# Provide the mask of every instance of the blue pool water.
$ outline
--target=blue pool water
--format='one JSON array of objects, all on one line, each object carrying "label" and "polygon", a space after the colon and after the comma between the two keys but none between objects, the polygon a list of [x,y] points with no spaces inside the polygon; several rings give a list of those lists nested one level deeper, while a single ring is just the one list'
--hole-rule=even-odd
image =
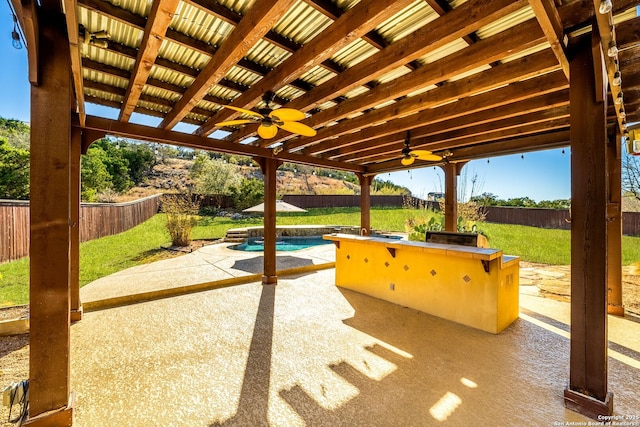
[{"label": "blue pool water", "polygon": [[[331,244],[333,241],[323,240],[321,236],[314,236],[310,237],[278,237],[276,244],[276,251],[293,251],[326,244]],[[245,243],[229,246],[230,249],[242,251],[255,252],[262,252],[264,249],[264,243],[262,238],[251,238]]]}]

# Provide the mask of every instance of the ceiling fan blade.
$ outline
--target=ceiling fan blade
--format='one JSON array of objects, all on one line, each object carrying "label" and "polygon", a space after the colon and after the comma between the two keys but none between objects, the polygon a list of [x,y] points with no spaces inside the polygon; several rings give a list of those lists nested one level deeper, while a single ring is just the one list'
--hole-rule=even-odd
[{"label": "ceiling fan blade", "polygon": [[233,120],[216,123],[215,126],[220,127],[233,126],[242,125],[240,124],[254,123],[254,121],[253,120],[245,119],[240,119],[236,120]]},{"label": "ceiling fan blade", "polygon": [[307,117],[304,113],[298,110],[289,108],[280,108],[270,113],[269,116],[270,117],[278,119],[281,121],[298,121],[302,120]]},{"label": "ceiling fan blade", "polygon": [[279,125],[278,127],[292,133],[298,134],[304,136],[316,136],[316,130],[304,124],[293,121],[286,121]]},{"label": "ceiling fan blade", "polygon": [[237,111],[261,119],[265,117],[262,114],[246,109],[233,106],[229,105],[223,105],[223,107]]},{"label": "ceiling fan blade", "polygon": [[421,160],[430,161],[438,161],[442,160],[442,157],[434,154],[430,151],[426,150],[412,150],[411,152],[411,156],[415,157]]},{"label": "ceiling fan blade", "polygon": [[266,125],[262,124],[258,127],[257,131],[258,135],[263,139],[270,139],[276,136],[278,129],[275,125],[270,124]]},{"label": "ceiling fan blade", "polygon": [[404,156],[401,160],[401,164],[405,166],[408,166],[414,163],[415,159],[415,157],[409,156]]}]

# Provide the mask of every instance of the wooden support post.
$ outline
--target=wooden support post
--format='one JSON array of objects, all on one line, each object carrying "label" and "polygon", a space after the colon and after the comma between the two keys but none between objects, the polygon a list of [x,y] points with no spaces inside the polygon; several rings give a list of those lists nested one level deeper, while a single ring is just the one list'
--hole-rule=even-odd
[{"label": "wooden support post", "polygon": [[569,386],[564,393],[565,406],[584,415],[597,419],[598,415],[611,415],[613,408],[613,395],[607,391],[607,203],[608,192],[605,160],[607,156],[606,113],[606,83],[595,79],[597,74],[603,79],[603,74],[595,72],[594,68],[601,67],[603,59],[599,41],[587,36],[579,39],[572,45],[570,59],[571,84],[570,88],[572,205],[571,240],[571,329],[570,352],[570,377]]},{"label": "wooden support post", "polygon": [[264,177],[264,261],[263,269],[264,271],[262,280],[263,284],[277,284],[276,266],[276,173],[277,169],[283,162],[270,158],[260,158],[255,160],[261,167]]},{"label": "wooden support post", "polygon": [[40,86],[31,86],[31,162],[30,225],[31,229],[30,264],[30,358],[29,419],[27,423],[31,425],[45,425],[68,426],[72,425],[72,411],[70,399],[70,260],[71,144],[71,110],[70,101],[72,94],[69,45],[66,36],[65,16],[59,12],[48,11],[38,14],[40,32],[38,65],[40,69]]},{"label": "wooden support post", "polygon": [[458,177],[463,167],[466,163],[446,163],[442,168],[445,174],[445,210],[444,214],[445,218],[445,231],[453,232],[457,232],[458,205],[457,192]]},{"label": "wooden support post", "polygon": [[70,304],[71,322],[82,320],[82,309],[79,292],[79,274],[80,252],[79,248],[80,244],[80,226],[79,228],[81,207],[80,188],[81,183],[80,180],[81,173],[80,169],[82,138],[80,129],[73,128],[71,134],[70,183],[70,231],[71,235],[70,248]]},{"label": "wooden support post", "polygon": [[622,298],[622,194],[621,182],[622,172],[621,160],[622,156],[621,147],[621,135],[619,131],[615,137],[609,139],[607,147],[608,195],[608,219],[607,234],[608,246],[607,250],[608,264],[608,268],[607,272],[608,278],[608,313],[613,315],[624,316],[624,308]]},{"label": "wooden support post", "polygon": [[360,207],[361,214],[360,235],[370,235],[371,233],[370,217],[371,197],[370,191],[372,180],[373,182],[374,176],[372,175],[365,176],[365,175],[359,173],[355,175],[357,175],[361,188]]}]

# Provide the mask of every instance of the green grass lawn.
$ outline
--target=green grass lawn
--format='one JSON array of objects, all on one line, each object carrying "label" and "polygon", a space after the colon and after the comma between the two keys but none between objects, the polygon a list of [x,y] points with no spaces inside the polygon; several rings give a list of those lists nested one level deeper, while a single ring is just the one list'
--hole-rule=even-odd
[{"label": "green grass lawn", "polygon": [[[165,214],[159,214],[139,226],[122,233],[83,243],[80,250],[80,282],[81,286],[102,277],[127,268],[159,259],[165,247],[170,245],[170,239],[165,227]],[[523,261],[562,265],[570,264],[570,231],[546,229],[524,226],[481,223],[479,227],[487,236],[491,247],[503,249],[504,253],[520,256]],[[0,307],[28,303],[29,258],[0,264]],[[310,210],[306,213],[278,214],[277,225],[308,224],[358,226],[360,222],[359,208],[324,208]],[[228,229],[262,225],[262,217],[236,221],[219,217],[201,217],[194,228],[192,236],[194,240],[223,238]],[[410,218],[429,216],[432,212],[397,208],[371,208],[371,224],[374,229],[392,231],[405,231],[405,221]],[[640,237],[623,236],[623,264],[627,265],[640,260]]]}]

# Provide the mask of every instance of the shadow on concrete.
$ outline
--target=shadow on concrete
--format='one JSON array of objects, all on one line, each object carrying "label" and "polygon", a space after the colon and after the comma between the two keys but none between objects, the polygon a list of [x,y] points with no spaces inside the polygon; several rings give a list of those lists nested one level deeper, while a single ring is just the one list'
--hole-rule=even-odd
[{"label": "shadow on concrete", "polygon": [[240,427],[251,426],[269,426],[268,419],[269,387],[270,383],[275,300],[276,285],[263,285],[257,313],[240,395],[237,412],[232,418],[220,423],[213,423],[209,427],[222,426],[236,426]]},{"label": "shadow on concrete", "polygon": [[[259,274],[263,272],[264,256],[261,255],[256,257],[245,259],[235,261],[231,268],[254,274]],[[313,260],[287,255],[282,256],[276,256],[276,269],[281,270],[302,267],[313,265]]]}]

